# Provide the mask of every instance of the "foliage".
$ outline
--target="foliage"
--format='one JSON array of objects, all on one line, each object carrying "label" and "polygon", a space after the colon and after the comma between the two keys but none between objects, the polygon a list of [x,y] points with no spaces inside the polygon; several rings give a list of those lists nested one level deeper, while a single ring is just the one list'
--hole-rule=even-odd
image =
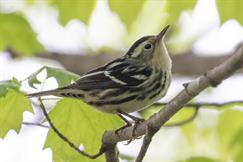
[{"label": "foliage", "polygon": [[[22,115],[24,111],[28,111],[32,112],[32,108],[30,103],[28,99],[25,97],[23,93],[19,92],[16,91],[12,89],[8,89],[7,95],[0,97],[0,127],[1,125],[0,132],[0,138],[3,138],[7,133],[10,129],[14,129],[17,133],[20,130],[22,122]],[[1,84],[0,87],[2,86]]]},{"label": "foliage", "polygon": [[[57,104],[49,114],[54,123],[59,130],[73,142],[77,145],[83,144],[84,150],[89,153],[94,154],[98,152],[101,145],[101,137],[105,130],[114,129],[118,128],[122,123],[116,116],[99,112],[95,110],[91,107],[79,100],[71,99],[63,99],[57,103]],[[80,155],[65,143],[50,129],[46,142],[45,147],[49,147],[52,149],[54,161],[70,161],[68,160],[75,161],[104,161],[103,157],[95,160],[92,160]]]},{"label": "foliage", "polygon": [[230,19],[234,19],[238,20],[241,25],[243,25],[243,17],[242,19],[243,12],[242,8],[243,4],[243,0],[216,0],[217,4],[217,6],[220,18],[222,23]]},{"label": "foliage", "polygon": [[[105,130],[115,129],[122,125],[122,123],[120,119],[113,115],[103,113],[95,110],[91,107],[81,101],[81,100],[65,98],[59,101],[56,105],[49,113],[51,119],[59,130],[73,142],[78,145],[82,144],[86,152],[94,154],[97,153],[99,148],[101,144],[101,137]],[[12,129],[16,130],[18,132],[20,128],[22,120],[22,113],[25,111],[32,111],[31,105],[28,99],[24,95],[24,94],[18,91],[20,86],[20,82],[13,78],[13,80],[3,81],[0,84],[0,88],[2,95],[0,98],[0,123],[1,127],[0,132],[0,137],[4,137],[9,130]],[[65,161],[72,160],[89,161],[91,160],[79,155],[76,151],[71,148],[64,142],[51,130],[50,130],[44,147],[50,147],[53,152],[53,157],[55,161]],[[35,87],[32,85],[42,83],[37,79],[37,75],[44,70],[48,71],[47,72],[47,78],[54,77],[60,85],[58,86],[63,86],[69,84],[74,80],[76,80],[78,76],[72,73],[67,71],[49,67],[45,66],[28,77],[28,81],[30,86]],[[104,161],[103,157],[102,157],[94,161]]]},{"label": "foliage", "polygon": [[12,89],[19,90],[20,84],[20,82],[16,79],[14,78],[11,80],[0,81],[0,97],[5,95],[6,94],[8,89],[10,88]]},{"label": "foliage", "polygon": [[0,13],[0,50],[6,50],[6,48],[10,48],[15,51],[17,51],[17,54],[26,55],[32,55],[37,53],[43,50],[43,48],[40,44],[36,39],[36,35],[33,31],[29,24],[22,16],[15,14],[8,14]]},{"label": "foliage", "polygon": [[32,74],[27,78],[28,80],[29,86],[32,86],[30,87],[35,88],[34,84],[39,84],[41,83],[37,78],[38,75],[45,70],[46,70],[47,74],[46,79],[53,77],[55,78],[57,82],[59,87],[61,87],[65,86],[69,84],[73,81],[77,80],[79,77],[78,75],[71,72],[70,72],[56,68],[45,66],[44,66]]},{"label": "foliage", "polygon": [[[199,123],[203,125],[203,118],[210,120],[209,116],[197,117],[194,121],[180,127],[182,135],[187,139],[192,149],[197,149],[198,143],[201,143],[200,147],[205,148],[202,143],[206,142],[207,144],[206,148],[211,150],[217,148],[220,156],[215,160],[210,158],[205,154],[200,156],[192,154],[187,157],[192,157],[185,161],[191,162],[196,161],[209,161],[209,162],[222,160],[233,159],[237,160],[242,159],[241,153],[243,149],[242,145],[243,135],[243,112],[234,108],[236,106],[243,106],[239,104],[235,104],[233,105],[227,105],[222,108],[218,116],[218,124],[209,127],[202,126],[198,127],[195,120],[200,120]],[[58,130],[78,146],[82,145],[85,151],[92,154],[97,153],[101,143],[101,138],[104,131],[106,130],[119,128],[122,124],[120,120],[116,116],[103,113],[97,111],[80,100],[65,98],[57,102],[56,106],[49,112],[49,116]],[[20,128],[22,120],[22,113],[25,111],[32,111],[32,109],[29,101],[19,89],[22,83],[13,78],[12,80],[4,81],[0,83],[0,89],[2,93],[2,97],[0,97],[0,123],[1,127],[0,132],[0,137],[4,137],[9,130],[13,129],[18,132]],[[52,148],[53,156],[54,161],[66,161],[70,160],[85,161],[92,161],[80,155],[61,139],[57,136],[53,130],[49,130],[45,144],[45,148]],[[47,70],[47,78],[53,77],[60,83],[59,87],[70,83],[78,77],[72,73],[58,69],[45,66],[27,78],[30,86],[41,82],[37,80],[37,76],[42,70]],[[174,124],[186,120],[195,114],[195,108],[189,107],[183,109],[174,116],[167,124]],[[157,105],[145,110],[140,113],[147,118],[151,115],[159,110],[160,106]],[[218,147],[210,148],[212,135],[214,136],[213,141],[218,143]],[[101,157],[94,161],[104,161],[104,157]],[[228,122],[233,119],[234,119],[234,122]]]},{"label": "foliage", "polygon": [[[219,156],[217,160],[206,155],[190,155],[190,159],[184,160],[187,162],[200,162],[227,161],[229,160],[242,161],[243,143],[243,112],[239,109],[235,109],[235,105],[223,106],[221,111],[217,110],[217,123],[207,128],[202,121],[200,127],[197,122],[199,119],[180,127],[181,135],[190,143],[190,148],[197,149],[199,143],[201,144],[206,141],[209,149],[212,143],[210,139],[217,143],[215,147],[210,149],[217,148],[217,152]],[[64,98],[59,101],[49,114],[56,127],[73,142],[77,145],[83,144],[85,152],[92,153],[97,153],[100,145],[102,133],[108,129],[114,129],[119,127],[122,123],[113,115],[108,115],[97,111],[79,100]],[[37,36],[21,11],[11,13],[0,13],[0,50],[5,50],[9,48],[14,51],[19,55],[28,56],[38,53],[44,50],[41,44],[37,41]],[[32,108],[30,102],[20,90],[22,83],[14,79],[0,82],[0,137],[4,138],[8,131],[12,129],[19,133],[21,125],[23,112],[26,111],[32,112]],[[97,4],[97,0],[76,0],[72,2],[60,0],[48,0],[50,6],[55,6],[59,14],[59,19],[62,25],[64,25],[71,20],[75,18],[80,20],[87,25]],[[107,0],[111,11],[118,15],[129,31],[136,20],[140,19],[141,13],[148,3],[149,0],[124,0]],[[50,129],[45,145],[46,148],[49,147],[53,150],[53,157],[55,161],[71,161],[75,159],[77,161],[89,161],[89,159],[79,155],[65,143]],[[166,19],[159,23],[162,27],[166,23],[174,24],[178,23],[178,19],[182,11],[192,11],[197,1],[195,0],[164,0],[163,8],[161,8],[161,14],[167,14]],[[58,69],[45,66],[28,77],[28,82],[30,87],[35,88],[35,84],[41,84],[37,77],[41,72],[46,71],[47,75],[46,78],[55,78],[59,87],[65,86],[78,79],[78,75]],[[243,0],[234,0],[228,1],[220,0],[216,0],[220,18],[222,23],[233,18],[243,24],[242,16],[243,12],[241,8],[243,5]],[[184,108],[171,119],[167,124],[173,124],[187,119],[195,113],[195,108]],[[154,106],[143,111],[140,113],[146,118],[158,111],[160,107]],[[29,5],[35,5],[35,0],[26,0]],[[96,161],[104,161],[103,156]],[[203,116],[208,120],[209,116]],[[152,11],[150,16],[153,16]]]},{"label": "foliage", "polygon": [[49,0],[50,4],[51,5],[56,6],[59,12],[59,17],[62,24],[66,24],[69,20],[74,19],[74,18],[79,19],[86,24],[88,24],[90,16],[91,16],[93,10],[94,10],[96,2],[96,0],[75,0],[71,1],[59,0]]},{"label": "foliage", "polygon": [[109,5],[111,10],[119,15],[120,19],[124,22],[128,29],[130,28],[132,24],[137,18],[139,14],[143,7],[143,6],[147,0],[124,0],[109,0]]},{"label": "foliage", "polygon": [[[25,19],[21,13],[21,9],[20,11],[12,13],[0,13],[0,50],[5,50],[8,48],[10,48],[20,55],[27,56],[36,54],[44,50],[41,44],[36,40],[36,35],[29,24]],[[67,1],[59,0],[48,0],[50,6],[56,7],[59,13],[59,17],[61,24],[65,24],[73,19],[79,19],[84,23],[88,25],[91,16],[98,2],[97,0],[75,0],[71,2]],[[128,31],[137,32],[131,29],[131,28],[135,22],[143,16],[147,17],[147,15],[141,14],[146,5],[151,5],[151,0],[108,0],[108,4],[112,12],[116,13],[120,18],[122,22],[126,25]],[[157,23],[154,25],[164,26],[167,24],[172,24],[174,25],[178,23],[178,19],[183,11],[192,11],[197,1],[198,0],[163,0],[163,6],[161,9],[161,14],[167,15],[162,19],[158,19],[161,23]],[[243,11],[240,9],[243,4],[243,0],[235,0],[227,1],[221,0],[217,0],[217,7],[221,21],[224,22],[230,19],[237,19],[242,25],[243,21],[241,15],[243,15]],[[27,4],[32,5],[36,4],[37,0],[25,0]],[[158,20],[153,18],[152,19],[153,14],[150,14],[151,20]],[[173,28],[172,32],[177,32],[177,28]],[[154,23],[148,19],[146,23]],[[149,10],[153,10],[153,8],[157,11],[158,10],[153,7]],[[157,29],[161,29],[158,26]]]}]

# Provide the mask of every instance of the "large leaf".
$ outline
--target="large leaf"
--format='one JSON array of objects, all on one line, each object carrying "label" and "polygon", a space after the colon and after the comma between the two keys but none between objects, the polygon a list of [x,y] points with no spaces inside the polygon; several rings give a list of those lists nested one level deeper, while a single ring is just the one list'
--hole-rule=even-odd
[{"label": "large leaf", "polygon": [[28,77],[28,82],[31,87],[35,88],[34,85],[34,84],[38,84],[42,83],[37,79],[37,77],[42,71],[46,70],[47,74],[46,79],[53,77],[55,78],[57,82],[59,87],[61,87],[65,86],[69,84],[73,81],[77,80],[80,76],[78,75],[65,70],[52,67],[44,66],[32,74]]},{"label": "large leaf", "polygon": [[132,24],[137,18],[139,14],[142,9],[144,4],[145,4],[146,0],[109,0],[109,5],[111,10],[119,15],[120,19],[124,22],[128,29],[129,29]]},{"label": "large leaf", "polygon": [[[101,140],[103,132],[106,130],[118,128],[121,124],[121,121],[115,115],[111,115],[96,111],[91,107],[84,103],[80,100],[72,99],[61,99],[57,104],[52,110],[49,114],[51,119],[56,127],[67,137],[74,143],[78,146],[81,144],[84,146],[84,150],[89,153],[94,154],[98,152],[101,144]],[[52,148],[54,161],[86,161],[84,162],[92,161],[96,161],[100,162],[105,160],[103,157],[93,160],[87,158],[79,154],[75,151],[67,144],[61,139],[51,130],[50,130],[44,147],[48,147]]]},{"label": "large leaf", "polygon": [[18,80],[14,78],[12,80],[8,80],[0,81],[0,97],[5,95],[10,87],[11,90],[12,89],[19,90],[20,84]]},{"label": "large leaf", "polygon": [[90,16],[91,16],[93,10],[94,10],[96,2],[96,0],[74,0],[70,1],[66,0],[49,0],[50,4],[56,6],[59,12],[59,14],[60,20],[62,24],[66,24],[69,20],[76,18],[87,24],[88,24]]},{"label": "large leaf", "polygon": [[228,20],[229,19],[234,19],[238,20],[241,25],[243,25],[243,12],[242,8],[243,4],[243,0],[216,0],[217,4],[217,6],[220,18],[222,23]]},{"label": "large leaf", "polygon": [[22,121],[22,116],[24,111],[28,111],[32,112],[32,108],[30,103],[28,99],[21,93],[11,89],[9,89],[7,94],[4,96],[0,98],[0,138],[4,137],[9,130],[12,129],[14,129],[17,133],[20,130]]},{"label": "large leaf", "polygon": [[192,10],[195,5],[197,1],[198,0],[166,0],[165,3],[165,12],[167,12],[168,16],[168,23],[171,24],[175,24],[177,21],[182,11],[188,11]]},{"label": "large leaf", "polygon": [[26,55],[32,55],[39,52],[43,50],[43,48],[37,40],[36,35],[31,28],[27,21],[22,17],[16,14],[6,14],[0,13],[0,50],[7,50],[5,49],[10,48],[13,50],[17,52],[17,54]]}]

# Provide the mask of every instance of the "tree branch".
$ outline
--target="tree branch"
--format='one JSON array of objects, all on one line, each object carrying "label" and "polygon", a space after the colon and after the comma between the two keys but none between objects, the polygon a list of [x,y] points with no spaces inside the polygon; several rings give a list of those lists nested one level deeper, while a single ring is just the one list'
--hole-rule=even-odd
[{"label": "tree branch", "polygon": [[[224,80],[229,77],[242,67],[243,63],[243,43],[239,48],[237,48],[233,56],[232,56],[224,62],[213,69],[207,72],[206,74],[199,77],[195,80],[187,84],[184,90],[183,90],[174,98],[162,109],[157,113],[153,115],[146,121],[136,126],[135,131],[135,138],[143,135],[146,133],[148,126],[153,129],[156,130],[160,129],[166,122],[186,104],[193,98],[201,92],[210,86],[215,87],[216,84],[218,84]],[[103,143],[110,144],[114,144],[118,142],[128,140],[134,138],[132,134],[134,127],[128,127],[118,132],[118,136],[114,131],[109,131],[104,133],[103,139]],[[145,150],[144,154],[147,152]]]},{"label": "tree branch", "polygon": [[[178,74],[182,75],[191,76],[199,75],[207,71],[226,60],[229,56],[233,54],[234,53],[228,53],[224,55],[216,56],[212,54],[211,57],[208,53],[208,56],[203,56],[197,55],[191,51],[188,51],[188,52],[176,54],[171,54],[172,64],[173,62],[173,67],[172,71],[174,74]],[[57,53],[51,53],[39,54],[38,56],[42,58],[45,58],[55,60],[59,62],[68,70],[81,75],[94,68],[102,65],[122,55],[122,52],[115,54],[101,53],[96,55],[92,54],[87,54],[83,55],[77,54],[74,55]],[[191,65],[189,66],[184,66],[186,65]]]},{"label": "tree branch", "polygon": [[[221,103],[217,102],[202,102],[188,103],[183,106],[186,107],[198,107],[200,108],[205,106],[206,107],[210,107],[214,106],[217,107],[221,107],[226,105],[237,104],[243,104],[243,100],[233,100],[235,101],[220,102]],[[159,106],[166,105],[169,103],[165,102],[163,103],[156,103],[152,105],[154,106]]]}]

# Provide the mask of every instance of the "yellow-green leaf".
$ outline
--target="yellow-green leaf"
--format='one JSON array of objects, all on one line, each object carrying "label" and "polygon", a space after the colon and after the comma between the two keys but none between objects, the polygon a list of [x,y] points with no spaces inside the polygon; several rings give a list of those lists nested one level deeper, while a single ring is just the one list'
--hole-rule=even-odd
[{"label": "yellow-green leaf", "polygon": [[242,26],[243,24],[243,12],[242,8],[243,4],[243,0],[216,0],[218,12],[222,23],[230,19],[236,19]]},{"label": "yellow-green leaf", "polygon": [[59,12],[59,17],[62,24],[65,24],[72,19],[79,19],[86,24],[88,24],[90,17],[95,7],[96,1],[97,0],[74,0],[70,1],[66,0],[49,0],[50,4],[56,6]]},{"label": "yellow-green leaf", "polygon": [[21,93],[11,89],[9,89],[6,95],[1,97],[0,98],[0,138],[3,138],[9,130],[13,129],[14,130],[18,133],[21,127],[23,113],[24,111],[28,111],[32,112],[32,108],[30,103],[28,99]]},{"label": "yellow-green leaf", "polygon": [[36,35],[31,28],[29,24],[22,16],[15,14],[8,14],[0,13],[0,50],[7,50],[5,49],[10,48],[13,50],[17,52],[17,54],[24,55],[32,55],[40,52],[43,51],[43,48],[36,38]]},{"label": "yellow-green leaf", "polygon": [[144,4],[145,4],[146,0],[109,0],[109,5],[111,10],[119,15],[120,19],[124,22],[128,29],[129,29],[132,24],[137,18],[139,14],[142,9]]},{"label": "yellow-green leaf", "polygon": [[[66,98],[59,101],[49,114],[51,119],[60,132],[61,132],[75,144],[79,146],[81,143],[84,147],[85,152],[93,154],[97,153],[101,144],[102,133],[103,134],[105,130],[115,129],[120,127],[122,124],[120,120],[115,115],[99,112],[95,110],[91,107],[84,103],[80,100]],[[93,162],[95,161],[100,162],[104,161],[104,156],[94,160],[89,159],[79,154],[61,139],[51,130],[50,130],[44,147],[49,147],[52,149],[54,161],[83,161],[87,162],[91,161]]]}]

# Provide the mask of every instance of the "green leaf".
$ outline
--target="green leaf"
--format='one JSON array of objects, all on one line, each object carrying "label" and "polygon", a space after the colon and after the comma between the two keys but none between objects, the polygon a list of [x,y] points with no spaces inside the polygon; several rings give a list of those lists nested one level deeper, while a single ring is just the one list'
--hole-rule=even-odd
[{"label": "green leaf", "polygon": [[177,22],[180,15],[182,11],[188,11],[192,10],[195,5],[197,1],[198,0],[166,0],[165,3],[165,8],[164,8],[166,13],[168,13],[168,17],[167,17],[169,25],[170,24],[175,24]]},{"label": "green leaf", "polygon": [[70,1],[66,0],[49,0],[50,4],[57,7],[57,8],[59,12],[59,17],[62,24],[65,24],[72,19],[76,18],[79,19],[86,24],[88,24],[90,16],[91,16],[92,12],[94,9],[96,4],[96,0],[74,0]]},{"label": "green leaf", "polygon": [[32,108],[30,103],[28,99],[26,98],[24,94],[21,93],[11,89],[9,89],[7,94],[4,96],[0,97],[0,138],[3,138],[10,129],[14,129],[17,133],[20,130],[22,122],[22,115],[24,111],[28,111],[32,112]]},{"label": "green leaf", "polygon": [[109,0],[109,5],[111,10],[119,15],[120,19],[124,22],[128,29],[130,29],[131,26],[134,21],[135,20],[137,19],[139,14],[143,7],[146,1],[147,0]]},{"label": "green leaf", "polygon": [[44,70],[46,70],[47,74],[46,79],[53,77],[55,78],[57,82],[59,87],[61,87],[65,86],[69,84],[73,81],[77,80],[80,76],[71,72],[65,70],[52,67],[44,66],[43,67],[32,74],[27,78],[28,80],[29,85],[33,88],[35,88],[34,84],[38,84],[42,83],[37,79],[38,74],[39,74]]},{"label": "green leaf", "polygon": [[5,95],[10,87],[11,90],[12,89],[19,90],[20,84],[20,83],[17,79],[13,78],[12,80],[8,80],[0,81],[0,97]]},{"label": "green leaf", "polygon": [[235,19],[240,22],[242,26],[243,24],[243,17],[242,19],[243,12],[242,8],[243,4],[243,0],[216,0],[218,10],[221,21],[223,23],[228,20],[231,19]]},{"label": "green leaf", "polygon": [[[114,129],[118,128],[122,124],[120,120],[115,115],[99,112],[95,110],[91,107],[84,103],[80,100],[74,99],[70,99],[66,98],[59,101],[55,107],[53,108],[49,114],[51,119],[60,132],[62,133],[72,142],[78,146],[83,143],[84,149],[87,153],[94,154],[98,152],[101,144],[102,133],[103,134],[105,130]],[[94,162],[95,161],[99,162],[104,161],[103,157],[93,160],[87,158],[79,154],[74,150],[54,133],[53,130],[50,130],[45,144],[45,148],[49,147],[52,149],[54,161],[83,161],[87,162],[90,161]]]},{"label": "green leaf", "polygon": [[15,14],[8,14],[0,13],[0,50],[5,50],[8,48],[10,48],[18,54],[25,55],[32,55],[37,53],[43,51],[43,48],[36,38],[36,35],[33,31],[28,23],[22,16]]},{"label": "green leaf", "polygon": [[190,158],[183,162],[217,162],[217,161],[212,159],[208,157],[192,157]]}]

